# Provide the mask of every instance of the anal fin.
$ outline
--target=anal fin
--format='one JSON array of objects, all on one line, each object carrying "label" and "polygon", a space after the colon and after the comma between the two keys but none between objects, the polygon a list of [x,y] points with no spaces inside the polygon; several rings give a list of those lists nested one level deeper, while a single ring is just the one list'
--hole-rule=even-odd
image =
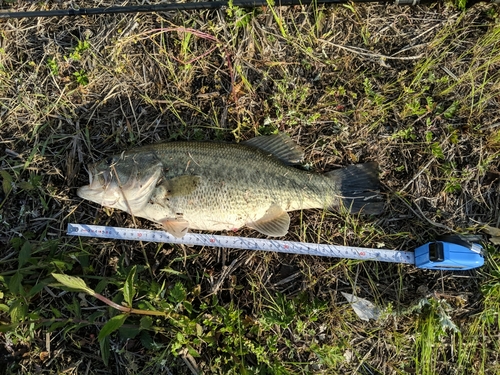
[{"label": "anal fin", "polygon": [[247,224],[248,227],[256,230],[264,234],[269,236],[278,237],[286,235],[288,231],[290,223],[290,219],[289,214],[276,204],[273,204],[266,212],[264,216],[260,219],[254,222],[248,223]]}]

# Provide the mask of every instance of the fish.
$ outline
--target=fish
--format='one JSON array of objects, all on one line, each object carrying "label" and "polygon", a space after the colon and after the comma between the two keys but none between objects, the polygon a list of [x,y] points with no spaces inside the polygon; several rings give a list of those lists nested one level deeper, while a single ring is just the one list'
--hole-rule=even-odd
[{"label": "fish", "polygon": [[345,207],[350,212],[377,215],[383,211],[384,203],[381,198],[378,165],[375,161],[352,165],[321,174],[299,167],[305,153],[285,132],[273,135],[260,136],[238,143],[178,141],[155,144],[134,148],[106,158],[88,166],[89,184],[81,187],[77,191],[78,196],[106,207],[118,209],[162,225],[165,230],[177,238],[183,237],[189,229],[207,231],[228,231],[248,227],[268,236],[279,237],[287,235],[290,224],[289,211],[317,209],[340,210]]}]

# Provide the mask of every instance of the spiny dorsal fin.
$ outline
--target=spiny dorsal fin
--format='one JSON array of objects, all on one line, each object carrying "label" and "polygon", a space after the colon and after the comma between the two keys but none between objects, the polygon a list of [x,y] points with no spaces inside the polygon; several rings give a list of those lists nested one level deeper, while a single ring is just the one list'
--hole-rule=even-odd
[{"label": "spiny dorsal fin", "polygon": [[302,148],[295,143],[289,136],[283,133],[276,134],[278,135],[263,136],[259,136],[243,142],[243,144],[257,148],[271,154],[286,164],[298,164],[303,158],[304,154]]},{"label": "spiny dorsal fin", "polygon": [[264,234],[269,236],[278,237],[283,236],[287,234],[289,228],[290,220],[289,214],[285,211],[279,206],[274,203],[266,212],[264,216],[260,219],[254,222],[248,223],[247,226],[260,232]]}]

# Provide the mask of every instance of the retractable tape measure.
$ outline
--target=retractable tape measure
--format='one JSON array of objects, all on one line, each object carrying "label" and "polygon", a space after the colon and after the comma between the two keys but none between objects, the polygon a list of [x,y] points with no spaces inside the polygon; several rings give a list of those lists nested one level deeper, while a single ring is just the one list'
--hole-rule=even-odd
[{"label": "retractable tape measure", "polygon": [[413,251],[405,251],[321,244],[277,240],[206,234],[189,233],[179,239],[164,231],[79,224],[68,224],[67,234],[73,236],[166,243],[253,250],[269,251],[305,255],[310,255],[363,260],[374,260],[384,262],[410,264],[423,269],[446,270],[466,270],[481,267],[484,263],[484,248],[479,244],[465,239],[461,236],[453,235],[438,237],[435,241],[424,244]]}]

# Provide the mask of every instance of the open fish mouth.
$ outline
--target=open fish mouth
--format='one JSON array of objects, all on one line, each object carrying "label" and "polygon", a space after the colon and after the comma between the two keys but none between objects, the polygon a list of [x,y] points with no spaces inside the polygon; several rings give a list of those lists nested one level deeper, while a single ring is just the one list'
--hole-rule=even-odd
[{"label": "open fish mouth", "polygon": [[87,171],[89,178],[89,185],[81,186],[77,191],[77,195],[82,198],[95,202],[104,206],[119,208],[128,212],[138,209],[146,203],[160,176],[162,169],[156,167],[150,176],[148,173],[142,173],[136,165],[130,167],[126,166],[119,166],[103,168],[102,163],[88,165]]},{"label": "open fish mouth", "polygon": [[120,199],[116,192],[108,191],[111,183],[111,175],[109,171],[102,171],[98,172],[94,166],[90,166],[87,170],[89,177],[89,184],[78,188],[77,195],[82,198],[98,203],[104,206],[111,207],[115,206]]},{"label": "open fish mouth", "polygon": [[84,199],[88,199],[92,200],[92,196],[93,197],[101,196],[106,189],[109,185],[111,179],[111,175],[109,171],[98,171],[94,165],[89,165],[86,169],[88,174],[89,180],[89,184],[81,187],[77,191],[77,195]]}]

